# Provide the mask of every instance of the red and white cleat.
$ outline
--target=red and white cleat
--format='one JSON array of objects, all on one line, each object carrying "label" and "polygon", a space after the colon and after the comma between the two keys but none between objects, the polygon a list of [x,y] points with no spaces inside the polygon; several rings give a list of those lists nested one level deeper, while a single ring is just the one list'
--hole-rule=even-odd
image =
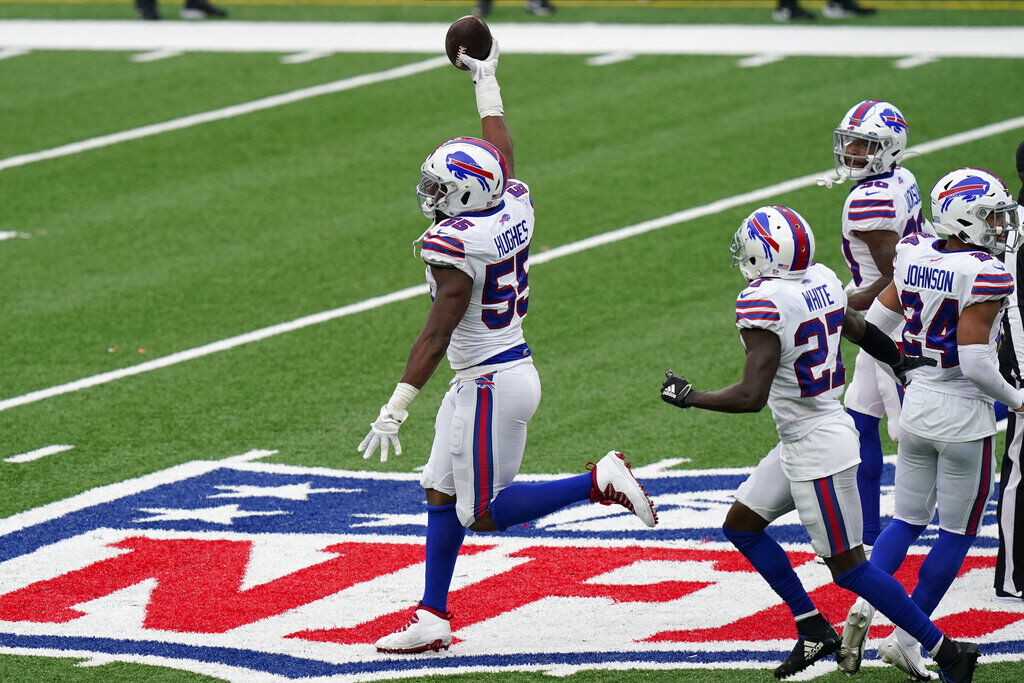
[{"label": "red and white cleat", "polygon": [[592,476],[591,501],[608,505],[619,503],[635,514],[649,527],[654,527],[658,520],[656,511],[651,500],[642,486],[631,473],[629,463],[625,462],[623,453],[611,451],[595,465],[588,463]]},{"label": "red and white cleat", "polygon": [[411,654],[424,652],[430,650],[434,651],[447,650],[452,642],[450,623],[452,612],[443,613],[421,604],[417,605],[411,619],[404,627],[378,640],[375,644],[378,651],[395,654]]}]

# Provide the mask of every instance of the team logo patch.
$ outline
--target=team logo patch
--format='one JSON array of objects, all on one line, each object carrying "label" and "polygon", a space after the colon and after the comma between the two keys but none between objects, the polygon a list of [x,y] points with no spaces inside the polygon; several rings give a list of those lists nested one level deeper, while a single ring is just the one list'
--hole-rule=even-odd
[{"label": "team logo patch", "polygon": [[446,160],[446,167],[457,179],[465,179],[468,177],[473,177],[479,182],[483,190],[490,191],[491,189],[489,182],[494,180],[494,175],[481,167],[477,163],[470,155],[462,151],[455,151],[447,155]]},{"label": "team logo patch", "polygon": [[749,238],[760,241],[764,250],[764,256],[766,259],[770,258],[770,250],[773,249],[777,252],[779,251],[779,245],[771,236],[768,229],[769,221],[767,214],[763,212],[757,212],[747,224]]},{"label": "team logo patch", "polygon": [[968,203],[971,203],[984,196],[989,192],[990,185],[986,180],[978,176],[968,176],[949,188],[939,193],[938,198],[942,203],[941,210],[946,211],[954,200],[959,198]]},{"label": "team logo patch", "polygon": [[[333,678],[348,681],[419,675],[525,670],[567,673],[586,668],[769,668],[786,657],[796,636],[789,611],[719,531],[735,490],[752,470],[673,470],[679,459],[635,469],[659,507],[660,526],[649,531],[632,515],[607,506],[580,504],[499,535],[468,534],[459,559],[449,601],[455,640],[449,653],[402,656],[379,654],[371,643],[405,624],[422,590],[426,514],[417,475],[343,471],[260,463],[265,450],[221,460],[191,462],[0,520],[0,652],[159,664],[232,680]],[[986,659],[1024,659],[1024,606],[998,604],[993,596],[995,502],[984,512],[978,541],[934,617],[944,633],[979,641]],[[803,528],[793,512],[770,528],[785,547],[814,602],[835,623],[841,623],[855,596],[831,583],[828,569],[816,564]],[[911,586],[927,548],[915,546],[896,578]],[[893,629],[880,615],[870,633],[869,649]],[[894,466],[887,464],[882,480],[890,493]],[[834,662],[818,664],[823,674],[835,669]],[[877,664],[870,649],[864,665]]]},{"label": "team logo patch", "polygon": [[885,125],[897,133],[907,131],[907,125],[901,114],[895,110],[890,108],[885,108],[880,114],[882,120]]}]

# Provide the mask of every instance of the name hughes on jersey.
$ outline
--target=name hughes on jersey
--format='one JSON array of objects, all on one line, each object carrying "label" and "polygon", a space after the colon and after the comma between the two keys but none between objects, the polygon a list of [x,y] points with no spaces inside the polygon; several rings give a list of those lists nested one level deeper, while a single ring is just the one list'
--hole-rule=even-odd
[{"label": "name hughes on jersey", "polygon": [[952,292],[954,272],[946,270],[913,264],[908,267],[905,279],[906,285],[939,291]]},{"label": "name hughes on jersey", "polygon": [[507,229],[502,233],[494,237],[494,242],[496,246],[499,256],[504,256],[514,251],[528,243],[529,237],[529,232],[525,220]]}]

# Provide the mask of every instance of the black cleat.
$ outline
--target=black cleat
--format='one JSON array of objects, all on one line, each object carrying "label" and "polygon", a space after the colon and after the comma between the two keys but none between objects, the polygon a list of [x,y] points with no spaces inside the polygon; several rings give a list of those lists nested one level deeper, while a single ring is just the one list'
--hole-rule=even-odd
[{"label": "black cleat", "polygon": [[816,662],[838,652],[842,643],[841,638],[830,625],[824,637],[813,639],[800,635],[796,645],[787,659],[775,669],[773,673],[776,678],[783,679],[795,674],[807,668]]},{"label": "black cleat", "polygon": [[980,652],[977,644],[963,641],[954,641],[959,651],[959,657],[948,666],[939,668],[939,678],[947,683],[970,683],[973,679],[973,675],[976,668]]},{"label": "black cleat", "polygon": [[139,19],[152,21],[160,19],[155,0],[135,0],[135,8]]},{"label": "black cleat", "polygon": [[875,15],[877,11],[875,8],[863,7],[855,0],[830,0],[822,9],[823,16],[830,19],[839,19],[850,18]]},{"label": "black cleat", "polygon": [[538,16],[550,16],[555,12],[555,8],[550,4],[549,0],[528,0],[524,8],[528,12]]},{"label": "black cleat", "polygon": [[774,21],[782,23],[806,21],[814,21],[817,16],[806,10],[797,4],[793,4],[780,7],[772,12],[772,17]]},{"label": "black cleat", "polygon": [[227,11],[211,4],[206,0],[186,0],[180,14],[182,19],[227,18]]}]

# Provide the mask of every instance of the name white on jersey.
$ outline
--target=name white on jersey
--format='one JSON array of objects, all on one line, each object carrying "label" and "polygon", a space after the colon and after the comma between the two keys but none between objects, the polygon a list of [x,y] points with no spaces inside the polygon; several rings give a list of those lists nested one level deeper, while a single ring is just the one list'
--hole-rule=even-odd
[{"label": "name white on jersey", "polygon": [[871,254],[868,246],[859,233],[882,230],[892,232],[902,237],[918,233],[934,235],[931,225],[923,218],[921,194],[914,175],[907,169],[897,166],[892,172],[864,180],[851,189],[844,206],[842,223],[843,253],[853,277],[846,290],[851,292],[867,288],[881,277],[881,273]]},{"label": "name white on jersey", "polygon": [[[1007,299],[1014,291],[1013,277],[997,259],[980,250],[944,251],[946,241],[935,237],[912,235],[898,243],[894,271],[894,279],[906,321],[903,330],[903,350],[908,355],[921,355],[936,359],[937,365],[912,371],[900,425],[926,438],[950,437],[954,440],[970,440],[954,438],[994,428],[991,406],[992,401],[961,373],[957,347],[957,323],[966,307],[986,301],[999,300],[1007,307]],[[977,404],[972,408],[962,409],[956,415],[940,415],[935,405],[926,408],[924,399],[927,392],[935,392],[970,399]],[[989,350],[995,360],[999,315],[989,334]]]},{"label": "name white on jersey", "polygon": [[[529,248],[534,229],[534,210],[528,187],[519,181],[509,180],[501,203],[486,211],[465,213],[432,226],[422,240],[421,257],[429,265],[459,269],[473,279],[473,290],[468,308],[453,333],[447,353],[452,369],[459,371],[476,366],[504,351],[525,344],[521,323],[527,312],[529,296],[528,265]],[[432,299],[436,295],[437,285],[428,266],[426,273]]]},{"label": "name white on jersey", "polygon": [[[835,274],[823,264],[813,264],[802,279],[765,278],[751,282],[736,300],[736,326],[741,329],[763,329],[775,333],[781,341],[780,364],[772,384],[768,402],[777,426],[779,437],[784,442],[797,440],[811,432],[815,427],[828,420],[848,420],[839,401],[845,382],[845,370],[842,363],[840,344],[847,299],[841,283]],[[815,462],[782,462],[787,474],[794,481],[837,472],[856,463],[856,455],[842,454],[842,462],[830,462],[835,456],[825,443]]]}]

